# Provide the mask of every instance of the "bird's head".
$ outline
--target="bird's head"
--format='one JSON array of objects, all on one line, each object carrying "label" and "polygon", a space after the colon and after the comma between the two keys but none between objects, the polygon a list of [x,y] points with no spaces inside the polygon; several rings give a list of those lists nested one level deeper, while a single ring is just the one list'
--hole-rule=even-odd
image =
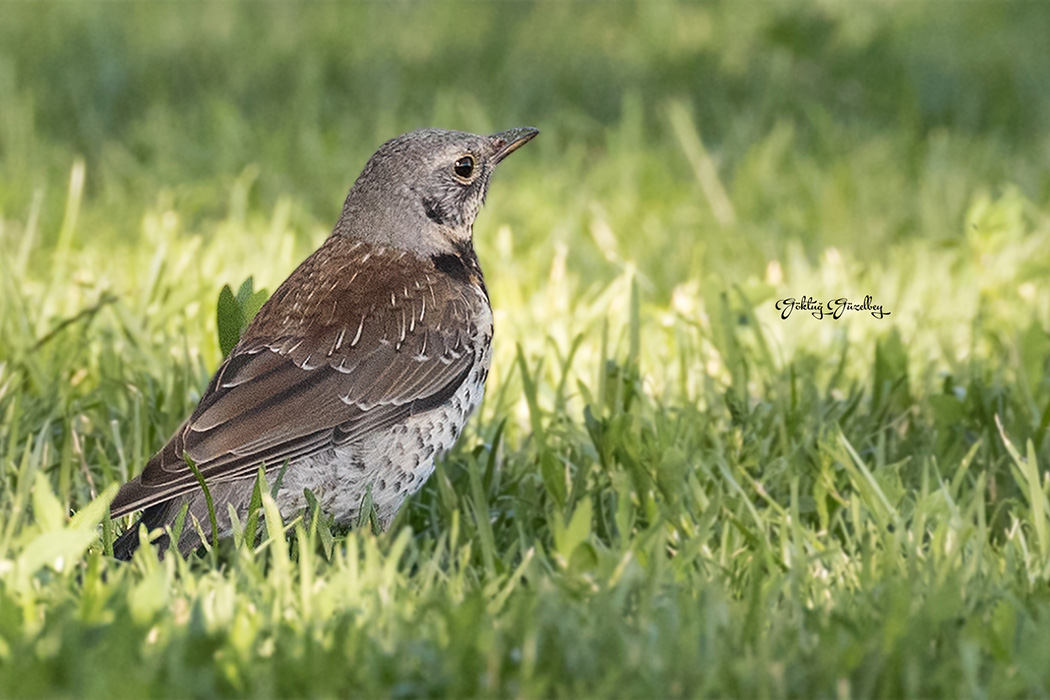
[{"label": "bird's head", "polygon": [[334,233],[424,254],[443,254],[470,240],[474,221],[484,201],[495,165],[540,133],[535,128],[522,127],[487,136],[449,130],[423,129],[407,133],[383,144],[370,159],[347,196],[343,211]]}]

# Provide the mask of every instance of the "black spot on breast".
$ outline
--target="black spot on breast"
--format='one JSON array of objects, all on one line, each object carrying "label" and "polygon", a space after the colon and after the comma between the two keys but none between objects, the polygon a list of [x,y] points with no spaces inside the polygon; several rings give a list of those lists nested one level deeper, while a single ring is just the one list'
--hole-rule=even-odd
[{"label": "black spot on breast", "polygon": [[470,270],[468,266],[459,255],[450,254],[433,255],[432,260],[435,268],[452,278],[460,282],[466,283],[470,283]]}]

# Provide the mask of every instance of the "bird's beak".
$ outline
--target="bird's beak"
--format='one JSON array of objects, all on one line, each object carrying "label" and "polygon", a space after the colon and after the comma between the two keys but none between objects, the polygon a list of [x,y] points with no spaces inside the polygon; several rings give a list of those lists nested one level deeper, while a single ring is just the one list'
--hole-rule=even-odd
[{"label": "bird's beak", "polygon": [[493,159],[494,163],[498,163],[506,157],[534,138],[539,133],[538,129],[530,127],[522,127],[509,130],[495,134],[489,137],[494,151]]}]

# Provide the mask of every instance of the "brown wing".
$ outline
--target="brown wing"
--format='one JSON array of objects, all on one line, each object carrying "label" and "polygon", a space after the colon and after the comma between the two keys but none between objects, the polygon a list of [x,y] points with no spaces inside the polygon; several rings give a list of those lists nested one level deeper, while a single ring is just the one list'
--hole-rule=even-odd
[{"label": "brown wing", "polygon": [[210,483],[250,476],[261,463],[271,466],[357,440],[375,430],[395,424],[446,402],[465,380],[483,350],[477,343],[480,296],[468,281],[444,273],[430,260],[333,236],[289,277],[265,304],[214,377],[193,414],[160,452],[151,459],[140,477],[124,486],[110,508],[114,518],[182,494],[199,487],[183,456],[190,457]]}]

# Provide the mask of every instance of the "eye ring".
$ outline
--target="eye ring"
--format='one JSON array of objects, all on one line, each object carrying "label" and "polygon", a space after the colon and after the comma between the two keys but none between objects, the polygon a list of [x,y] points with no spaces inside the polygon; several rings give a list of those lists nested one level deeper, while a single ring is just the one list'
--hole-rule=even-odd
[{"label": "eye ring", "polygon": [[457,178],[463,181],[469,181],[473,174],[475,169],[475,159],[469,154],[458,158],[453,165],[453,171]]}]

